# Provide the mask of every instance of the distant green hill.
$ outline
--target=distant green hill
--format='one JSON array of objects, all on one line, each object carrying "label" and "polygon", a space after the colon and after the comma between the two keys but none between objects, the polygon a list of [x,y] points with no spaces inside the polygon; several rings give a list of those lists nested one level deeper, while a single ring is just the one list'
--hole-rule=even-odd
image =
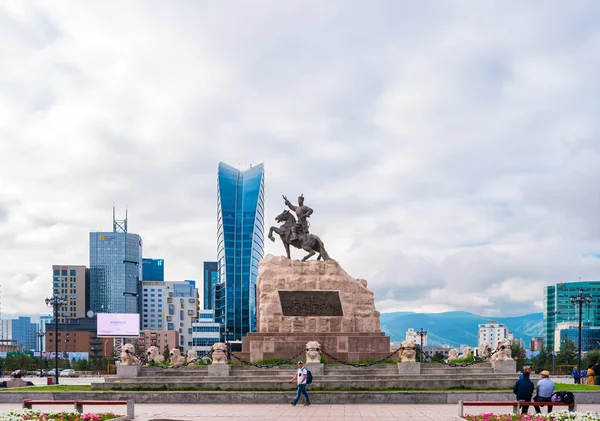
[{"label": "distant green hill", "polygon": [[543,324],[543,313],[537,313],[514,317],[497,317],[481,316],[465,312],[455,311],[442,313],[421,313],[399,312],[381,314],[381,329],[396,342],[400,342],[405,339],[405,333],[410,327],[418,331],[421,327],[427,331],[428,345],[439,346],[447,344],[454,347],[458,347],[462,344],[477,346],[478,325],[486,323],[491,320],[506,324],[515,337],[523,340],[524,344],[527,348],[532,337],[537,336],[542,336]]}]

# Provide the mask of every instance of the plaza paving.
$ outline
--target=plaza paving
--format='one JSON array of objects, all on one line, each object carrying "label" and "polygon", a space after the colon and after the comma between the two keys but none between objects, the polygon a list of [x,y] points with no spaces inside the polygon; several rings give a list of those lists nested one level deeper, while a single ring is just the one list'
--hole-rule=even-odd
[{"label": "plaza paving", "polygon": [[[262,404],[227,405],[223,404],[174,404],[170,405],[136,404],[135,409],[136,416],[135,420],[145,421],[156,420],[179,420],[183,421],[200,420],[238,420],[242,419],[273,420],[306,419],[313,420],[381,420],[448,421],[456,419],[458,409],[458,405],[423,405],[357,404],[334,405],[328,404],[314,404],[308,407],[279,404],[270,405]],[[123,413],[123,406],[110,407],[89,407],[89,411],[109,411],[117,413]],[[22,407],[18,404],[0,404],[0,412],[5,412]],[[600,411],[600,405],[579,405],[579,411]],[[41,406],[37,409],[53,411],[73,408],[69,406]],[[474,409],[469,413],[501,412],[496,408],[487,408],[483,407]],[[511,408],[507,407],[505,412],[510,412]]]}]

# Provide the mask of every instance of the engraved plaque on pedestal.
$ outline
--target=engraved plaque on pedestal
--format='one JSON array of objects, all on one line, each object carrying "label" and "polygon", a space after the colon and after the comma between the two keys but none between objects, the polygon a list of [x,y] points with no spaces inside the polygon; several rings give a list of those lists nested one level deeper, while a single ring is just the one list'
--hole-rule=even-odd
[{"label": "engraved plaque on pedestal", "polygon": [[305,317],[330,316],[344,316],[342,306],[339,294],[339,291],[278,291],[282,309],[283,316],[301,316]]}]

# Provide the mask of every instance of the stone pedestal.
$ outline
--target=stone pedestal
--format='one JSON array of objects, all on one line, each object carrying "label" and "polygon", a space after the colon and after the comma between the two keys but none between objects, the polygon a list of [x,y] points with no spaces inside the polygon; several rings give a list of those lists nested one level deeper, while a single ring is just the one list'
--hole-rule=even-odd
[{"label": "stone pedestal", "polygon": [[22,379],[11,379],[6,381],[6,387],[9,388],[15,388],[26,387],[27,385],[26,381]]},{"label": "stone pedestal", "polygon": [[208,366],[208,375],[210,376],[229,377],[230,375],[231,366],[228,364],[212,364]]},{"label": "stone pedestal", "polygon": [[260,262],[257,283],[257,332],[250,333],[242,339],[242,352],[235,355],[252,362],[278,358],[287,359],[306,349],[306,343],[317,340],[321,346],[321,355],[328,362],[334,362],[325,352],[345,361],[374,360],[384,358],[390,354],[390,338],[380,331],[380,313],[375,309],[373,293],[367,288],[367,281],[351,278],[336,261],[310,261],[302,262],[268,255]]},{"label": "stone pedestal", "polygon": [[313,375],[324,375],[324,366],[326,366],[322,363],[308,363],[304,365],[306,369],[310,371]]},{"label": "stone pedestal", "polygon": [[492,361],[492,366],[495,374],[496,373],[512,373],[510,374],[516,373],[516,361],[512,360],[508,360],[504,361]]},{"label": "stone pedestal", "polygon": [[141,369],[141,365],[131,365],[133,366],[125,365],[117,365],[117,378],[134,378],[139,376],[139,373]]},{"label": "stone pedestal", "polygon": [[398,364],[397,362],[398,370],[398,371],[400,375],[414,374],[420,374],[421,372],[421,363],[417,362],[399,362]]}]

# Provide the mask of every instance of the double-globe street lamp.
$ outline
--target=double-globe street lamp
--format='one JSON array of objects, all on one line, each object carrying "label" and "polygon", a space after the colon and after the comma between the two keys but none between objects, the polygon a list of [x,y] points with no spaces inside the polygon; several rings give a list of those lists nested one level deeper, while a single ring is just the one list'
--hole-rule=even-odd
[{"label": "double-globe street lamp", "polygon": [[42,378],[43,374],[43,343],[42,345],[43,339],[46,334],[41,328],[38,328],[38,330],[36,334],[39,339],[39,343],[40,361],[40,378]]},{"label": "double-globe street lamp", "polygon": [[56,384],[59,384],[58,358],[58,311],[61,306],[65,306],[68,302],[57,294],[55,294],[50,298],[46,298],[45,302],[48,307],[53,307],[54,311],[55,331],[54,339],[55,341],[55,372]]},{"label": "double-globe street lamp", "polygon": [[420,362],[423,363],[423,337],[426,337],[427,333],[423,328],[419,328],[421,329],[415,333],[419,336],[420,336]]},{"label": "double-globe street lamp", "polygon": [[582,310],[584,305],[592,303],[592,297],[588,294],[584,294],[584,289],[580,287],[578,295],[574,295],[570,296],[570,300],[575,306],[579,306],[579,313],[578,336],[578,374],[581,379],[581,367],[582,345]]}]

